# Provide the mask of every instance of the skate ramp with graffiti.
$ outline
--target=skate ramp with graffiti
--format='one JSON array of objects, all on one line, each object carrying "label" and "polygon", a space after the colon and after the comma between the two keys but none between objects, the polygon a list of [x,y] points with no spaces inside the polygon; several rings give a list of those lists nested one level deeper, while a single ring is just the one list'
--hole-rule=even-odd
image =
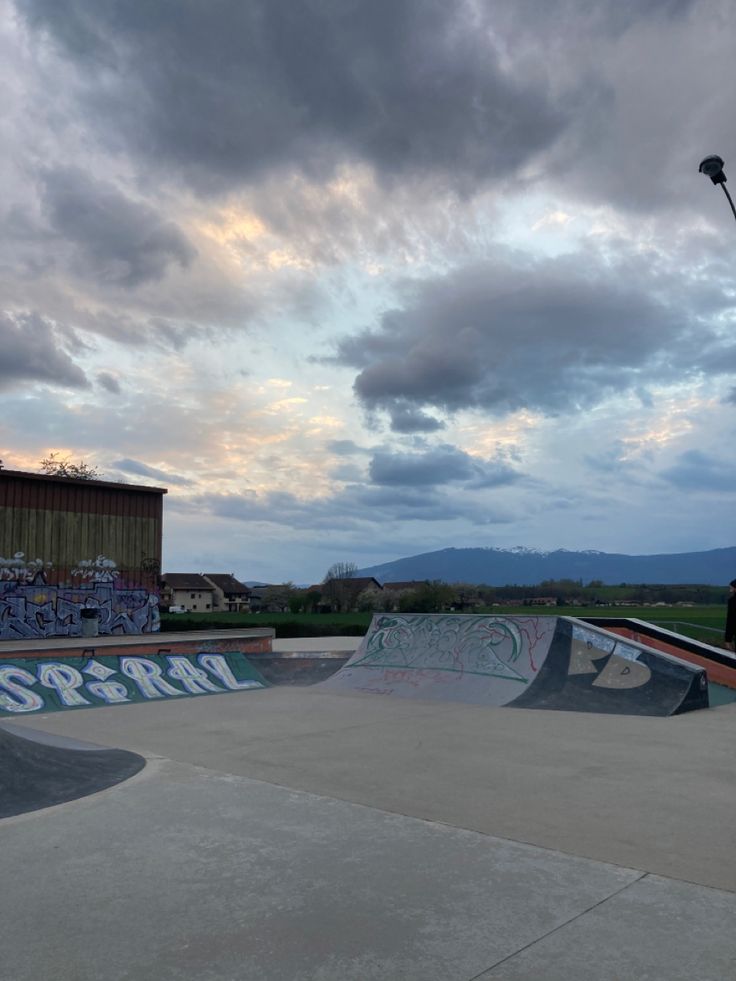
[{"label": "skate ramp with graffiti", "polygon": [[667,655],[568,617],[528,616],[384,614],[375,616],[361,646],[342,669],[319,686],[326,690],[457,701],[490,706],[504,706],[622,714],[667,716],[709,705],[706,671]]},{"label": "skate ramp with graffiti", "polygon": [[84,797],[115,785],[135,775],[145,766],[145,759],[134,752],[100,747],[24,728],[21,733],[14,731],[12,725],[0,725],[0,818],[22,814]]},{"label": "skate ramp with graffiti", "polygon": [[270,636],[238,639],[219,638],[205,635],[198,639],[183,639],[177,634],[168,646],[141,657],[138,652],[147,648],[125,639],[114,645],[108,637],[98,642],[98,647],[75,645],[50,650],[50,658],[37,651],[27,658],[15,656],[23,651],[0,652],[0,718],[140,702],[151,702],[176,698],[267,689],[269,684],[241,651],[227,649],[231,647],[262,647],[270,644]]}]

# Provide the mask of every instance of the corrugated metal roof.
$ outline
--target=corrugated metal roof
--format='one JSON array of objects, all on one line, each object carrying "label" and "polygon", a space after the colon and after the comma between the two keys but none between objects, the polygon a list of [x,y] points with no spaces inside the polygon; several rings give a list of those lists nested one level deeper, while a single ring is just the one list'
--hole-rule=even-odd
[{"label": "corrugated metal roof", "polygon": [[65,477],[4,469],[0,466],[0,479],[10,477],[42,482],[57,482],[63,485],[79,485],[87,487],[92,486],[111,488],[130,491],[161,494],[165,494],[168,492],[166,488],[93,479],[88,479]]},{"label": "corrugated metal roof", "polygon": [[16,471],[0,470],[0,508],[61,512],[72,512],[78,514],[98,514],[161,519],[164,489],[103,481],[56,477]]}]

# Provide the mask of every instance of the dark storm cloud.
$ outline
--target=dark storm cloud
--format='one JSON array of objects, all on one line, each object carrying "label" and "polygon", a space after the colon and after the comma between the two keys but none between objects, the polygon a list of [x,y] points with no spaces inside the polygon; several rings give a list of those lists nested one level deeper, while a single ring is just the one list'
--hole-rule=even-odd
[{"label": "dark storm cloud", "polygon": [[55,386],[75,388],[87,388],[89,383],[84,373],[63,348],[68,339],[58,332],[54,325],[38,314],[30,313],[12,315],[0,313],[0,389],[15,387],[25,382],[43,382]]},{"label": "dark storm cloud", "polygon": [[388,177],[410,173],[440,174],[461,189],[492,176],[508,176],[556,138],[575,110],[571,100],[561,96],[553,105],[546,82],[516,71],[496,46],[485,9],[469,0],[312,0],[294,3],[265,0],[221,0],[215,4],[104,0],[15,0],[30,27],[47,34],[77,67],[86,114],[108,134],[108,142],[165,166],[178,168],[202,187],[243,182],[281,165],[298,166],[316,174],[329,173],[340,160],[366,160]]},{"label": "dark storm cloud", "polygon": [[147,281],[161,279],[170,263],[177,263],[183,267],[189,265],[196,253],[185,237],[173,222],[165,221],[149,206],[129,199],[114,186],[76,168],[55,168],[42,174],[42,198],[44,209],[53,229],[63,240],[74,247],[73,270],[83,275],[101,277],[105,282],[126,287],[135,287]]},{"label": "dark storm cloud", "polygon": [[303,500],[288,492],[274,492],[259,494],[253,492],[225,495],[203,495],[188,499],[171,499],[167,505],[174,510],[209,513],[216,516],[260,524],[267,523],[302,530],[306,527],[331,534],[353,531],[365,532],[376,525],[415,521],[442,522],[463,519],[475,525],[502,524],[512,520],[508,509],[499,504],[480,503],[464,496],[456,490],[450,494],[430,488],[378,487],[354,484],[328,498],[311,500]]},{"label": "dark storm cloud", "polygon": [[397,404],[392,407],[391,418],[391,431],[402,433],[433,432],[445,428],[446,424],[442,421],[417,410],[407,405]]},{"label": "dark storm cloud", "polygon": [[[368,410],[435,407],[448,411],[479,407],[498,415],[525,408],[552,415],[593,406],[612,394],[645,389],[647,382],[681,380],[696,371],[724,371],[723,358],[732,348],[689,309],[686,282],[640,257],[635,263],[590,254],[535,261],[499,255],[495,260],[407,286],[404,308],[386,312],[379,326],[343,340],[338,347],[337,362],[360,369],[353,388]],[[732,313],[734,299],[720,290],[720,312]]]},{"label": "dark storm cloud", "polygon": [[736,485],[736,466],[730,461],[726,463],[698,450],[689,450],[679,455],[676,463],[661,473],[661,477],[681,491],[724,492],[732,494]]},{"label": "dark storm cloud", "polygon": [[450,445],[442,445],[420,453],[405,453],[382,451],[375,454],[369,466],[370,478],[374,484],[386,486],[428,487],[455,482],[462,482],[474,487],[489,487],[512,483],[519,479],[520,475],[503,463],[480,460]]},{"label": "dark storm cloud", "polygon": [[518,181],[572,198],[641,213],[658,213],[664,221],[687,209],[717,215],[719,206],[696,176],[698,160],[707,152],[736,153],[736,138],[722,120],[729,118],[734,84],[733,38],[736,16],[725,0],[364,0],[220,0],[213,6],[188,2],[172,6],[165,0],[74,0],[14,0],[33,36],[50,37],[67,64],[46,65],[51,79],[65,91],[88,131],[115,153],[136,157],[142,177],[182,175],[204,191],[219,191],[269,177],[279,186],[284,168],[322,179],[344,161],[368,162],[384,179],[438,176],[444,186],[470,195],[489,180]]},{"label": "dark storm cloud", "polygon": [[665,223],[686,209],[702,215],[717,216],[716,199],[706,200],[707,185],[696,175],[700,158],[716,150],[730,160],[736,150],[733,127],[724,127],[723,118],[730,118],[734,80],[733,38],[736,22],[734,5],[718,0],[637,0],[594,2],[570,0],[549,4],[531,2],[511,6],[516,28],[505,35],[510,46],[539,52],[544,69],[560,85],[581,85],[586,78],[591,82],[591,98],[579,100],[577,116],[544,163],[547,181],[572,197],[641,214],[658,214]]}]

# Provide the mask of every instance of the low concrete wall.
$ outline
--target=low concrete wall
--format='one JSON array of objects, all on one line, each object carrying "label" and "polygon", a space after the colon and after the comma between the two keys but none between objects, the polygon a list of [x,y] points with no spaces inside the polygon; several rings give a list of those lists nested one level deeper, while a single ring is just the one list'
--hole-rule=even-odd
[{"label": "low concrete wall", "polygon": [[248,655],[271,652],[275,631],[271,628],[259,628],[239,631],[197,631],[151,635],[131,635],[65,638],[61,637],[0,641],[0,660],[11,658],[56,658],[107,655],[147,656],[154,655],[240,652]]},{"label": "low concrete wall", "polygon": [[349,659],[351,652],[324,652],[320,653],[310,652],[294,652],[290,653],[277,653],[249,655],[250,662],[269,683],[276,685],[306,686],[319,683],[337,672]]},{"label": "low concrete wall", "polygon": [[266,687],[268,683],[251,663],[251,658],[270,651],[274,631],[268,628],[260,630],[189,633],[169,636],[164,644],[140,637],[88,638],[85,642],[78,638],[3,643],[0,647],[0,716],[122,704],[132,702],[204,695]]}]

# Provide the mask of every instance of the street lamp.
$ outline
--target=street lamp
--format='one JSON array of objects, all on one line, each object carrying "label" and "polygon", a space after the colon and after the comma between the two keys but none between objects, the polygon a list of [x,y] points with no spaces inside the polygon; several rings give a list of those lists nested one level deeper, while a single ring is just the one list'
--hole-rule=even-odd
[{"label": "street lamp", "polygon": [[709,177],[714,184],[720,184],[727,198],[735,219],[736,219],[736,209],[729,193],[725,186],[727,179],[723,171],[724,161],[719,155],[710,155],[703,159],[699,166],[699,171]]}]

